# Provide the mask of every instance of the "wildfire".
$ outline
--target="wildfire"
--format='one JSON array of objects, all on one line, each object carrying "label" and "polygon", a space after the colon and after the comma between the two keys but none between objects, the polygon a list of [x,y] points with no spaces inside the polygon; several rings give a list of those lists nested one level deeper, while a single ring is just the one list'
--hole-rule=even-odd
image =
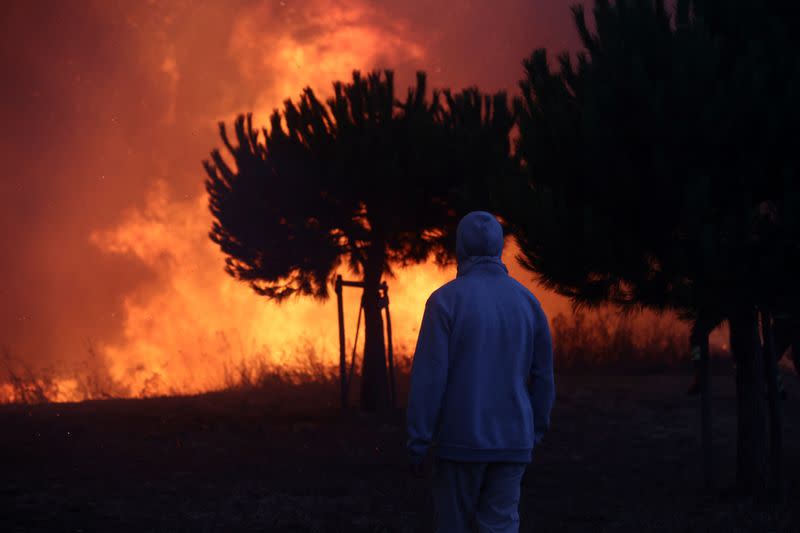
[{"label": "wildfire", "polygon": [[[31,107],[61,118],[69,135],[56,135],[45,157],[32,150],[19,159],[30,166],[28,174],[52,176],[54,194],[68,188],[75,194],[63,195],[63,209],[24,209],[49,220],[31,238],[29,264],[58,273],[41,286],[69,287],[76,292],[86,289],[86,301],[42,297],[37,327],[9,337],[10,351],[31,368],[8,366],[8,382],[0,384],[0,402],[14,397],[22,388],[33,397],[65,402],[106,395],[137,397],[164,394],[201,392],[225,386],[231,368],[244,360],[268,361],[287,369],[302,368],[309,352],[334,368],[339,365],[336,294],[323,304],[308,298],[274,304],[224,273],[224,256],[207,235],[212,223],[201,164],[212,148],[221,146],[216,123],[221,120],[229,124],[237,114],[251,111],[258,126],[266,125],[269,114],[310,85],[322,101],[332,93],[331,81],[349,81],[353,69],[396,68],[396,95],[402,96],[417,69],[431,73],[430,84],[458,89],[462,50],[451,60],[438,26],[421,31],[373,2],[352,2],[345,7],[327,0],[305,2],[247,3],[233,9],[228,2],[206,3],[187,9],[170,2],[150,2],[99,12],[77,25],[65,27],[63,57],[31,49],[29,60],[51,74],[54,98]],[[441,270],[431,263],[396,270],[397,279],[388,279],[395,355],[411,356],[428,294],[456,275],[455,266]],[[60,251],[77,249],[74,234],[104,254],[140,263],[152,277],[135,285],[131,274],[110,269],[90,270],[79,252],[68,258]],[[512,275],[532,289],[543,301],[549,316],[569,308],[564,299],[540,290],[514,260],[517,249],[509,239],[503,258]],[[359,290],[344,289],[348,362],[358,317]],[[119,286],[113,305],[95,293],[107,294],[109,280]],[[130,204],[141,183],[148,184],[144,203]],[[95,309],[107,309],[108,316],[123,319],[100,324]],[[31,343],[18,353],[17,345],[48,334],[53,342]],[[95,335],[105,339],[83,346],[74,340]],[[110,214],[116,217],[111,224],[86,219]],[[487,88],[490,78],[476,79],[463,78]],[[53,124],[42,122],[35,131],[50,131]],[[341,270],[344,279],[359,279],[351,272]],[[94,40],[113,34],[102,47]],[[502,85],[516,84],[514,72]],[[363,325],[356,354],[362,353]],[[86,209],[87,204],[103,206],[103,210]],[[61,230],[55,238],[51,226]]]},{"label": "wildfire", "polygon": [[[212,220],[203,194],[187,201],[170,199],[167,184],[160,180],[149,196],[145,210],[130,210],[116,228],[91,234],[91,241],[109,253],[122,253],[145,263],[160,274],[160,290],[127,295],[125,299],[125,343],[100,346],[113,379],[126,384],[134,396],[176,391],[199,392],[221,386],[224,381],[224,365],[256,355],[290,366],[310,347],[325,363],[333,365],[338,361],[338,341],[335,294],[324,304],[308,298],[294,298],[279,305],[255,294],[246,284],[236,281],[223,271],[223,258],[217,246],[206,236]],[[425,265],[403,269],[396,279],[389,281],[396,349],[403,354],[415,339],[425,300],[432,290],[454,276],[454,269],[441,270]],[[358,294],[345,292],[346,324],[351,344],[357,316]],[[351,273],[342,273],[346,279],[356,279]]]},{"label": "wildfire", "polygon": [[[245,358],[286,364],[311,351],[324,362],[338,362],[336,295],[323,305],[306,298],[277,305],[257,296],[246,284],[235,281],[224,272],[224,257],[208,236],[211,222],[201,162],[213,147],[221,146],[216,123],[221,120],[230,123],[238,113],[253,112],[260,127],[287,98],[296,99],[308,85],[323,99],[331,95],[333,80],[350,80],[353,68],[364,71],[405,65],[407,72],[422,67],[426,52],[406,26],[376,5],[356,2],[344,7],[326,0],[306,2],[259,3],[233,7],[227,3],[209,4],[188,10],[169,2],[130,7],[119,22],[115,10],[97,14],[122,25],[120,61],[136,58],[137,71],[121,67],[103,75],[113,79],[137,73],[149,83],[137,85],[128,80],[102,79],[103,83],[132,89],[121,99],[129,105],[113,112],[111,121],[115,134],[98,133],[103,149],[94,151],[72,150],[83,158],[70,159],[76,181],[87,173],[81,167],[113,160],[114,184],[149,183],[146,202],[120,209],[116,223],[92,229],[84,238],[101,251],[142,263],[155,278],[132,289],[119,289],[121,307],[107,310],[123,316],[122,331],[85,348],[68,343],[61,357],[10,350],[17,363],[30,361],[30,366],[7,367],[10,383],[0,384],[0,401],[14,397],[14,380],[49,398],[67,402],[102,393],[132,397],[169,393],[194,393],[223,386],[229,369]],[[422,266],[404,271],[398,280],[390,280],[396,349],[401,352],[417,328],[424,297],[449,275]],[[357,294],[345,291],[347,338],[351,344],[358,310]],[[147,131],[146,146],[132,145],[131,124]],[[85,98],[85,78],[70,98]],[[340,272],[347,280],[356,278],[349,272]],[[111,97],[111,89],[97,95]]]}]

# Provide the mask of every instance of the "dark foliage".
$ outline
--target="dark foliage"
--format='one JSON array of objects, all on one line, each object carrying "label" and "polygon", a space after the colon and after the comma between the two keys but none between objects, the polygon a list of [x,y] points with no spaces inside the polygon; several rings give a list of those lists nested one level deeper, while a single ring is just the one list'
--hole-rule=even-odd
[{"label": "dark foliage", "polygon": [[226,254],[226,272],[249,283],[258,293],[280,301],[293,294],[328,298],[328,284],[343,259],[356,274],[362,272],[376,246],[386,255],[380,269],[391,275],[391,264],[404,266],[425,261],[431,254],[442,266],[454,261],[454,230],[459,218],[471,209],[488,207],[491,201],[488,184],[508,167],[509,133],[513,120],[504,94],[482,95],[475,87],[456,94],[434,90],[431,100],[426,99],[426,76],[421,72],[403,102],[395,99],[392,71],[374,72],[363,78],[356,70],[351,83],[334,82],[335,96],[322,103],[308,87],[297,103],[286,100],[283,112],[273,111],[270,129],[254,130],[251,115],[237,117],[234,127],[237,145],[230,143],[224,124],[220,124],[220,135],[236,166],[232,168],[217,149],[205,164],[211,211],[217,219],[210,236]]}]

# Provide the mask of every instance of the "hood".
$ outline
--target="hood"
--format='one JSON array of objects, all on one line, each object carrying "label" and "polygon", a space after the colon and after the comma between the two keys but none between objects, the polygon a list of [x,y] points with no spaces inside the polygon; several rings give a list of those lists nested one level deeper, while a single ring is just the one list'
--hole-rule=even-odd
[{"label": "hood", "polygon": [[504,242],[502,226],[491,213],[484,211],[472,211],[466,215],[459,221],[456,233],[456,253],[458,264],[458,275],[464,274],[476,264],[487,263],[494,263],[501,267],[507,273],[508,271],[501,259]]}]

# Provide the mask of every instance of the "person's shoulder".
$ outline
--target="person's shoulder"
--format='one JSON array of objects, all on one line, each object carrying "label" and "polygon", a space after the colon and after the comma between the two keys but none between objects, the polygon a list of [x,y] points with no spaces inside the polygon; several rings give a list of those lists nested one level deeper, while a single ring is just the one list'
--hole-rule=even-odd
[{"label": "person's shoulder", "polygon": [[512,276],[507,276],[511,284],[516,289],[535,306],[542,307],[538,299],[529,288],[524,285]]},{"label": "person's shoulder", "polygon": [[452,279],[431,292],[428,298],[428,302],[443,303],[449,301],[458,289],[457,279]]}]

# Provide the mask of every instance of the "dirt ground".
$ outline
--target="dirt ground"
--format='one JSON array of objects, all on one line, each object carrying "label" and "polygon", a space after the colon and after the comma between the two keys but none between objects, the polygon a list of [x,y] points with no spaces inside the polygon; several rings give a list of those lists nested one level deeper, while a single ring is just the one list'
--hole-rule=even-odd
[{"label": "dirt ground", "polygon": [[[272,405],[255,393],[226,393],[194,397],[103,401],[32,406],[0,406],[0,466],[0,531],[130,532],[231,532],[236,531],[433,532],[429,480],[411,477],[405,461],[403,411],[387,423],[328,407],[314,411]],[[775,509],[757,510],[725,494],[735,476],[735,412],[733,376],[715,376],[713,396],[716,491],[707,494],[702,488],[697,399],[685,394],[688,376],[557,376],[557,398],[550,430],[522,481],[521,532],[800,532],[800,383],[795,375],[785,374],[785,471],[788,503]]]}]

